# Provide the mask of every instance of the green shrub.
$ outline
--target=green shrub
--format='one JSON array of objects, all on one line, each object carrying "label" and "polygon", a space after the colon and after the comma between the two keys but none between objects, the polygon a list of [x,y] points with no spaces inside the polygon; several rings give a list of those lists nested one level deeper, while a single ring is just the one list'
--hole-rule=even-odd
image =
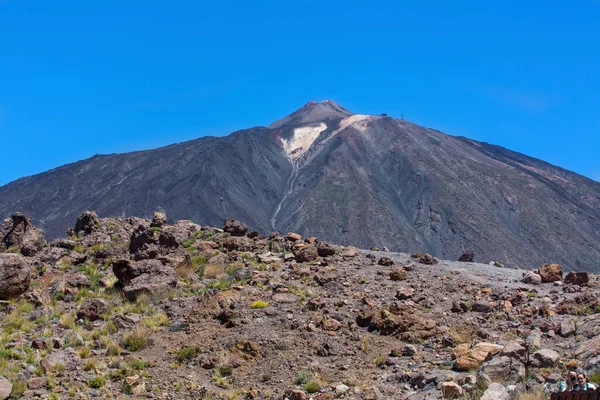
[{"label": "green shrub", "polygon": [[315,393],[319,391],[321,389],[319,383],[315,382],[316,381],[311,381],[306,384],[304,388],[307,393]]},{"label": "green shrub", "polygon": [[137,329],[132,331],[124,336],[125,347],[126,346],[128,350],[133,351],[137,351],[146,347],[148,343],[148,331],[141,329]]},{"label": "green shrub", "polygon": [[268,307],[268,303],[264,301],[260,300],[256,300],[258,301],[253,302],[251,306],[252,309],[263,309],[267,307]]},{"label": "green shrub", "polygon": [[106,383],[106,379],[104,376],[98,375],[100,376],[96,376],[88,381],[88,385],[93,388],[97,388],[96,389],[103,387]]},{"label": "green shrub", "polygon": [[176,350],[173,352],[176,358],[180,361],[184,361],[189,360],[193,358],[199,354],[201,350],[199,346],[187,346]]},{"label": "green shrub", "polygon": [[306,371],[300,371],[300,372],[297,377],[295,383],[298,385],[303,385],[307,384],[310,380],[310,376],[308,372]]},{"label": "green shrub", "polygon": [[12,390],[9,398],[13,399],[17,399],[22,397],[27,389],[27,386],[25,382],[21,381],[17,381],[13,383],[13,385]]}]

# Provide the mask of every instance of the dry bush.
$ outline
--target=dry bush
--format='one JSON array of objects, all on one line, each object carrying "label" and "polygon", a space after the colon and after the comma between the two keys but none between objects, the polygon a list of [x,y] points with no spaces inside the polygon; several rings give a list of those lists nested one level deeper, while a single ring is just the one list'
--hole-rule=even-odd
[{"label": "dry bush", "polygon": [[204,277],[210,279],[214,279],[223,274],[224,272],[222,265],[216,264],[207,264],[204,271]]}]

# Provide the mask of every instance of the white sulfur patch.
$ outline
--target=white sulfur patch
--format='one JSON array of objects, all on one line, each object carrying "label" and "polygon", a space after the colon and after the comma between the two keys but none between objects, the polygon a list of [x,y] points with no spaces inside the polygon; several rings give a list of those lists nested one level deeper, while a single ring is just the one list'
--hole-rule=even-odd
[{"label": "white sulfur patch", "polygon": [[319,134],[327,129],[327,125],[325,123],[321,123],[317,126],[313,127],[305,127],[295,128],[293,137],[288,140],[282,139],[283,146],[286,153],[291,161],[296,160],[306,152],[317,138]]},{"label": "white sulfur patch", "polygon": [[368,121],[374,117],[368,115],[364,115],[356,114],[358,115],[353,115],[344,119],[340,121],[339,128],[333,132],[331,136],[335,136],[334,135],[350,126],[351,126],[359,130],[364,131],[366,128]]}]

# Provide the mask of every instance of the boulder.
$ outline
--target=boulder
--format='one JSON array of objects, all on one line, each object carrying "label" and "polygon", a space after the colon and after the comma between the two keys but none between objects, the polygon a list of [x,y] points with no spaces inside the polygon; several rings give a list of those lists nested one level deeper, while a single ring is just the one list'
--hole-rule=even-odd
[{"label": "boulder", "polygon": [[463,390],[461,386],[454,382],[443,382],[441,386],[442,394],[444,399],[458,399],[462,397],[463,395]]},{"label": "boulder", "polygon": [[20,255],[9,253],[0,253],[0,300],[5,300],[17,297],[24,293],[28,290],[31,278],[30,266],[26,258]]},{"label": "boulder", "polygon": [[389,278],[394,281],[399,281],[406,280],[406,272],[404,268],[398,267],[400,268],[394,268],[389,274]]},{"label": "boulder", "polygon": [[7,399],[10,397],[12,390],[12,384],[8,379],[1,377],[0,378],[0,399]]},{"label": "boulder", "polygon": [[301,243],[293,246],[292,251],[295,257],[297,262],[307,262],[314,261],[318,256],[317,247],[313,244],[305,244]]},{"label": "boulder", "polygon": [[[575,325],[573,320],[569,319],[565,320],[563,320],[560,325],[560,335],[565,338],[572,337],[575,333]],[[597,334],[598,330],[595,330],[593,335]]]},{"label": "boulder", "polygon": [[417,258],[419,263],[429,265],[433,265],[438,263],[437,259],[431,255],[427,253],[415,253],[410,256],[413,258]]},{"label": "boulder", "polygon": [[230,234],[232,236],[244,236],[247,232],[247,228],[242,222],[232,219],[227,218],[224,223],[223,230],[223,231]]},{"label": "boulder", "polygon": [[532,366],[539,368],[551,368],[557,365],[560,358],[559,354],[555,351],[550,349],[543,349],[534,353],[531,357],[530,362]]},{"label": "boulder", "polygon": [[307,400],[308,398],[306,394],[301,390],[294,389],[290,389],[286,391],[284,395],[286,399],[293,400]]},{"label": "boulder", "polygon": [[434,320],[428,319],[415,314],[413,309],[394,303],[392,305],[383,307],[359,316],[356,323],[360,326],[367,326],[372,330],[376,330],[383,335],[390,335],[407,342],[419,342],[434,335],[437,324]]},{"label": "boulder", "polygon": [[590,309],[593,313],[597,306],[600,306],[600,298],[598,295],[591,293],[583,293],[571,298],[567,298],[562,301],[557,305],[556,310],[557,313],[560,314],[583,315],[589,313]]},{"label": "boulder", "polygon": [[568,284],[579,285],[579,286],[584,285],[589,283],[590,277],[590,273],[588,272],[568,272],[564,279],[564,283]]},{"label": "boulder", "polygon": [[149,226],[153,227],[157,227],[159,228],[167,224],[167,219],[166,214],[162,213],[163,212],[156,211],[153,215],[153,219],[151,225]]},{"label": "boulder", "polygon": [[538,285],[542,283],[542,279],[540,275],[532,271],[527,271],[526,273],[525,271],[522,281],[523,282],[527,284]]},{"label": "boulder", "polygon": [[499,355],[519,360],[523,358],[526,354],[526,349],[515,341],[509,341],[504,347]]},{"label": "boulder", "polygon": [[183,240],[188,237],[187,232],[181,233],[177,225],[160,228],[152,228],[146,225],[139,225],[137,229],[133,231],[130,240],[129,250],[135,260],[139,260],[161,258],[168,256],[175,256],[179,257],[181,263],[185,257],[185,252],[181,247],[176,233],[179,233],[179,239]]},{"label": "boulder", "polygon": [[33,256],[43,248],[45,244],[45,241],[43,232],[35,227],[31,221],[25,214],[19,213],[12,213],[12,225],[2,238],[0,238],[2,245],[6,250],[12,247],[18,247],[22,255],[27,256]]},{"label": "boulder", "polygon": [[394,262],[388,257],[381,257],[378,261],[378,265],[385,266],[390,266],[394,265]]},{"label": "boulder", "polygon": [[41,361],[41,365],[47,373],[55,370],[58,365],[60,365],[60,368],[66,371],[72,371],[76,369],[79,363],[79,356],[73,348],[69,347],[65,349],[53,352]]},{"label": "boulder", "polygon": [[81,306],[77,312],[77,318],[84,319],[92,321],[102,319],[102,315],[108,313],[109,309],[108,303],[105,300],[97,298],[89,298],[91,299],[86,299],[82,306]]},{"label": "boulder", "polygon": [[480,400],[510,400],[510,395],[507,390],[504,386],[498,383],[491,383],[480,398]]},{"label": "boulder", "polygon": [[320,257],[326,257],[333,256],[335,253],[335,249],[327,243],[325,242],[319,242],[317,246],[317,252]]},{"label": "boulder", "polygon": [[503,346],[491,343],[481,342],[468,349],[468,345],[464,346],[459,346],[455,351],[455,356],[456,360],[455,363],[457,369],[461,371],[472,371],[476,370],[486,361],[490,359],[502,350]]},{"label": "boulder", "polygon": [[523,363],[506,356],[499,356],[501,357],[496,357],[489,361],[483,363],[479,369],[477,374],[484,374],[488,376],[492,382],[496,382],[511,383],[515,384],[518,382],[522,381],[525,376],[525,367]]},{"label": "boulder", "polygon": [[142,294],[154,294],[158,292],[164,292],[176,286],[177,280],[175,270],[157,260],[153,260],[131,261],[127,259],[122,259],[113,262],[113,272],[123,287],[123,291],[127,298],[131,300]]},{"label": "boulder", "polygon": [[489,302],[480,300],[474,302],[471,307],[471,310],[474,312],[489,313],[493,311],[493,307],[492,306]]},{"label": "boulder", "polygon": [[562,266],[559,264],[543,264],[539,269],[539,274],[541,277],[543,283],[546,283],[560,281],[562,280],[563,270]]},{"label": "boulder", "polygon": [[466,251],[466,252],[462,254],[458,260],[460,262],[473,262],[474,260],[474,255],[473,251]]},{"label": "boulder", "polygon": [[86,234],[90,234],[99,228],[100,224],[100,220],[95,212],[91,211],[84,211],[78,218],[75,225],[75,232],[78,233],[82,232]]},{"label": "boulder", "polygon": [[314,279],[318,284],[322,286],[330,282],[337,280],[339,277],[339,272],[336,268],[330,267],[320,269],[314,276]]},{"label": "boulder", "polygon": [[408,287],[402,287],[397,290],[396,297],[399,300],[405,300],[410,298],[414,296],[415,290],[414,288]]}]

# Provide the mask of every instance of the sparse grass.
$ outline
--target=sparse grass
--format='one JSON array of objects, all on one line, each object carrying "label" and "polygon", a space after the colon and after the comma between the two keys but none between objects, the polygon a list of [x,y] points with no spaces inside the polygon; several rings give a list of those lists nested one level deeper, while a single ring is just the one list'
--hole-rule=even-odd
[{"label": "sparse grass", "polygon": [[377,367],[381,367],[384,366],[387,359],[387,356],[383,354],[379,354],[373,361],[373,362]]},{"label": "sparse grass", "polygon": [[135,370],[141,371],[147,368],[148,364],[147,362],[140,360],[135,360],[130,362],[130,367]]},{"label": "sparse grass", "polygon": [[200,346],[187,346],[176,350],[173,353],[177,359],[178,360],[182,362],[185,361],[192,359],[198,355],[201,351],[201,350]]},{"label": "sparse grass", "polygon": [[3,333],[10,335],[17,332],[29,332],[34,328],[35,324],[24,317],[21,312],[19,307],[5,317],[3,321]]},{"label": "sparse grass", "polygon": [[26,391],[27,390],[27,386],[25,382],[21,381],[17,381],[13,383],[13,385],[12,390],[9,398],[12,399],[17,399],[22,397]]},{"label": "sparse grass", "polygon": [[85,359],[89,357],[90,355],[90,348],[86,346],[82,347],[77,350],[78,355],[83,359]]},{"label": "sparse grass", "polygon": [[362,353],[368,354],[370,349],[370,340],[368,336],[365,335],[360,338],[361,344],[361,350],[364,352]]},{"label": "sparse grass", "polygon": [[18,245],[12,245],[14,246],[10,246],[6,251],[8,253],[12,253],[19,254],[21,253],[20,248]]},{"label": "sparse grass", "polygon": [[206,264],[205,267],[203,276],[208,279],[214,279],[218,277],[220,275],[224,273],[222,265],[216,264]]},{"label": "sparse grass", "polygon": [[228,382],[226,377],[223,377],[219,370],[216,370],[214,374],[212,379],[215,384],[216,385],[222,388],[227,388],[228,386]]},{"label": "sparse grass", "polygon": [[86,371],[91,371],[96,369],[97,367],[95,361],[91,359],[89,359],[84,363],[83,370]]},{"label": "sparse grass", "polygon": [[169,322],[168,316],[161,312],[159,312],[151,316],[146,317],[142,320],[141,325],[150,329],[154,332],[156,332],[163,326],[167,325]]},{"label": "sparse grass", "polygon": [[75,329],[76,325],[75,315],[68,313],[70,314],[64,314],[60,317],[59,324],[63,327],[69,329]]},{"label": "sparse grass", "polygon": [[233,371],[233,366],[229,364],[223,364],[219,366],[218,366],[217,370],[222,376],[226,377],[231,375]]},{"label": "sparse grass", "polygon": [[295,384],[299,385],[303,385],[307,384],[310,380],[310,375],[307,371],[303,370],[302,371],[301,370],[296,378],[295,383]]},{"label": "sparse grass", "polygon": [[252,309],[263,309],[268,307],[268,303],[264,301],[260,300],[256,300],[258,301],[253,302],[251,306]]},{"label": "sparse grass", "polygon": [[63,272],[71,269],[73,265],[72,264],[72,260],[68,257],[65,257],[61,258],[58,264],[58,267],[60,271],[64,271]]},{"label": "sparse grass", "polygon": [[106,383],[106,379],[104,376],[100,375],[98,375],[88,381],[88,385],[93,388],[97,388],[96,389],[103,387]]},{"label": "sparse grass", "polygon": [[136,351],[140,350],[144,348],[148,345],[148,331],[145,329],[136,328],[136,329],[124,335],[124,342],[127,349],[131,351]]}]

